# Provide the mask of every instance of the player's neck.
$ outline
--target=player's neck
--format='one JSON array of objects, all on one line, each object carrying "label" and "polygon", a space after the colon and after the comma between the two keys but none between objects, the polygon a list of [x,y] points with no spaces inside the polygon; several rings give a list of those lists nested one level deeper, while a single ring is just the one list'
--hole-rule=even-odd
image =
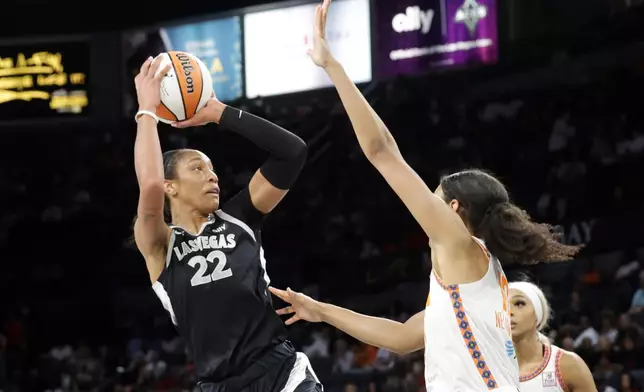
[{"label": "player's neck", "polygon": [[172,221],[174,225],[179,226],[188,232],[196,236],[200,231],[203,225],[208,221],[208,217],[197,211],[193,210],[189,210],[183,211],[179,209],[176,213],[173,207],[172,216]]},{"label": "player's neck", "polygon": [[525,364],[529,364],[541,361],[543,357],[543,343],[539,339],[537,333],[530,333],[513,341],[517,355],[518,362],[520,367]]}]

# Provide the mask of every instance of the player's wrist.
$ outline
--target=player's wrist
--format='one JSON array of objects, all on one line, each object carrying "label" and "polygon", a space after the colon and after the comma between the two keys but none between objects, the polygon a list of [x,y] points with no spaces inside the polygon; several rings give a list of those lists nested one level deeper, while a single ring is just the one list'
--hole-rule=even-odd
[{"label": "player's wrist", "polygon": [[138,109],[138,112],[149,112],[156,113],[157,106],[147,105],[140,105]]},{"label": "player's wrist", "polygon": [[213,98],[208,105],[209,112],[208,113],[208,121],[218,124],[220,123],[225,111],[228,106],[218,100]]},{"label": "player's wrist", "polygon": [[334,72],[342,69],[342,66],[332,55],[325,63],[323,67],[326,72]]},{"label": "player's wrist", "polygon": [[315,301],[315,303],[314,308],[315,306],[314,313],[316,313],[319,317],[321,322],[328,322],[328,316],[330,308],[329,304],[323,302],[317,301]]},{"label": "player's wrist", "polygon": [[159,121],[159,118],[154,111],[146,110],[139,110],[136,114],[134,118],[136,123],[144,123],[148,121],[154,122],[156,125]]}]

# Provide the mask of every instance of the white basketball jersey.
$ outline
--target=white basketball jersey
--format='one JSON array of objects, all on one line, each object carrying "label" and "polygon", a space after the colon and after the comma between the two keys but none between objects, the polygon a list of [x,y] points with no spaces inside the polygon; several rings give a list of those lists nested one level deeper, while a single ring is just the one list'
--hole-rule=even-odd
[{"label": "white basketball jersey", "polygon": [[521,381],[520,388],[521,392],[566,392],[567,390],[560,369],[560,361],[564,351],[553,345],[546,344],[544,347],[544,356],[540,365],[530,373],[521,375],[520,380]]},{"label": "white basketball jersey", "polygon": [[477,282],[446,286],[434,272],[430,276],[430,292],[425,313],[425,378],[427,392],[464,392],[493,390],[502,391],[517,391],[519,386],[519,369],[511,336],[509,305],[508,282],[498,260],[488,252],[482,240],[476,239],[485,251],[489,261],[488,270],[485,276]]}]

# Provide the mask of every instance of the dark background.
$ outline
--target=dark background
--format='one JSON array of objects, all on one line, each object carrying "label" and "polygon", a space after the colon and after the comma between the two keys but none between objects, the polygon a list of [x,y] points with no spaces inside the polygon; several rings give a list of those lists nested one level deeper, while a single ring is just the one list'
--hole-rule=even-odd
[{"label": "dark background", "polygon": [[[443,173],[474,166],[491,169],[507,184],[515,201],[538,219],[560,225],[566,242],[587,244],[576,261],[508,271],[512,279],[526,273],[543,287],[556,312],[549,331],[556,344],[579,353],[593,371],[600,389],[640,390],[644,366],[642,307],[632,300],[639,287],[644,253],[642,158],[644,55],[642,6],[635,1],[546,1],[536,2],[503,1],[499,3],[500,62],[493,66],[435,72],[370,83],[360,87],[395,136],[406,158],[432,188]],[[124,62],[122,31],[177,21],[259,4],[251,1],[182,2],[176,6],[130,2],[126,4],[11,0],[3,4],[0,46],[82,39],[88,41],[91,113],[84,118],[8,121],[0,122],[0,324],[0,390],[191,390],[194,386],[193,372],[167,316],[152,292],[141,256],[128,244],[137,195],[133,164],[134,123],[123,107],[134,91],[131,80],[140,64]],[[404,320],[423,307],[427,295],[428,253],[425,236],[393,192],[362,156],[334,90],[324,90],[230,103],[291,129],[309,143],[309,160],[296,186],[265,223],[264,236],[269,275],[277,287],[292,287],[362,312]],[[359,344],[334,330],[303,324],[289,329],[294,342],[308,353],[328,390],[422,391],[422,353],[399,357]],[[185,146],[201,149],[210,156],[221,179],[224,200],[239,190],[266,156],[244,139],[209,127],[180,132],[160,126],[163,150]]]}]

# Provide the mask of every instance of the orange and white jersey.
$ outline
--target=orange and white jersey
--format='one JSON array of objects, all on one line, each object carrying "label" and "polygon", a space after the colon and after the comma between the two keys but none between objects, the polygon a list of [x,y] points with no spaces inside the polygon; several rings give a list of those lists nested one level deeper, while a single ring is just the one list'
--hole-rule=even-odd
[{"label": "orange and white jersey", "polygon": [[530,373],[522,374],[520,378],[520,388],[521,392],[564,392],[568,391],[563,378],[560,368],[560,361],[564,351],[558,347],[550,344],[545,344],[544,349],[544,356],[540,365]]},{"label": "orange and white jersey", "polygon": [[498,260],[488,252],[482,240],[476,239],[488,256],[488,270],[484,277],[477,282],[446,286],[434,272],[430,275],[430,295],[425,313],[425,379],[427,392],[465,392],[495,390],[500,391],[517,391],[519,386],[519,368],[511,336],[508,282]]}]

